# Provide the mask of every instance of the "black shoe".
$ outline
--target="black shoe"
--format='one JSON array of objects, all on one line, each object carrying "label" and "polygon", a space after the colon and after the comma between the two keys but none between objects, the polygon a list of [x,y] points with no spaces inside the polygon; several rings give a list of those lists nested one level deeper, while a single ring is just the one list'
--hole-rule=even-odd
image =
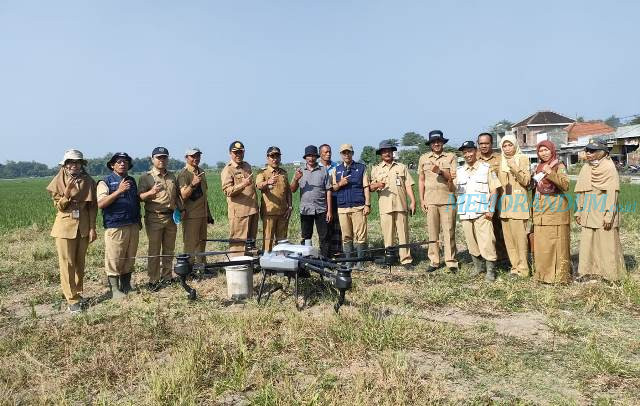
[{"label": "black shoe", "polygon": [[407,271],[413,271],[415,269],[413,264],[409,263],[407,264],[402,264],[402,267]]},{"label": "black shoe", "polygon": [[162,289],[163,285],[162,281],[158,281],[156,282],[149,282],[147,286],[149,291],[154,292],[156,292]]},{"label": "black shoe", "polygon": [[440,266],[434,266],[430,265],[426,270],[427,273],[431,273],[436,271],[436,270],[440,268]]},{"label": "black shoe", "polygon": [[458,268],[457,266],[455,267],[447,267],[449,273],[452,274],[456,274],[458,272]]}]

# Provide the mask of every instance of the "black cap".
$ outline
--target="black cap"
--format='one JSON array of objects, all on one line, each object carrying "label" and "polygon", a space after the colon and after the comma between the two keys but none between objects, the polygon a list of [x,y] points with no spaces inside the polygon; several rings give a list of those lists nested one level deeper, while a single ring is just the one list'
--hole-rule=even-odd
[{"label": "black cap", "polygon": [[242,150],[243,152],[245,149],[244,145],[242,142],[235,140],[237,141],[232,142],[229,147],[229,152]]},{"label": "black cap", "polygon": [[443,136],[443,132],[440,130],[433,130],[429,132],[429,137],[425,144],[429,145],[432,142],[440,140],[441,141],[446,144],[449,140]]},{"label": "black cap", "polygon": [[376,151],[376,155],[380,155],[382,150],[385,149],[390,149],[393,151],[397,151],[397,147],[392,144],[387,140],[383,140],[385,141],[380,142],[379,147]]},{"label": "black cap", "polygon": [[108,169],[113,170],[113,164],[119,159],[125,159],[128,161],[129,169],[132,167],[132,159],[127,153],[123,152],[116,152],[107,163],[106,165]]},{"label": "black cap", "polygon": [[310,145],[306,147],[305,146],[305,151],[303,157],[305,160],[308,155],[313,155],[317,157],[319,157],[318,150],[316,146],[314,145]]},{"label": "black cap", "polygon": [[269,146],[266,153],[267,156],[273,153],[281,154],[279,147],[273,146]]},{"label": "black cap", "polygon": [[169,151],[164,147],[157,147],[153,149],[152,154],[151,156],[162,155],[168,156],[169,155]]},{"label": "black cap", "polygon": [[465,141],[458,150],[461,151],[462,151],[467,148],[470,148],[477,149],[476,145],[475,145],[474,141]]},{"label": "black cap", "polygon": [[586,150],[598,150],[609,151],[608,145],[606,140],[602,138],[592,138],[585,147]]}]

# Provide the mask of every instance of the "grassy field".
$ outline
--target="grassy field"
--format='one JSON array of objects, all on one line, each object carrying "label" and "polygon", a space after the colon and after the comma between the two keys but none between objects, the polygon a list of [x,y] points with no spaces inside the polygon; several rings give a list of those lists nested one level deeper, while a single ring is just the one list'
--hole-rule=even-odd
[{"label": "grassy field", "polygon": [[[637,404],[640,387],[640,289],[636,258],[640,243],[640,214],[623,213],[622,239],[630,276],[620,284],[593,283],[552,286],[501,277],[494,285],[469,277],[469,266],[461,231],[457,238],[463,268],[457,275],[424,273],[424,261],[413,271],[394,269],[390,272],[374,266],[354,276],[354,285],[340,314],[332,312],[335,296],[317,279],[303,280],[302,289],[308,301],[304,310],[297,312],[289,290],[277,290],[265,304],[228,302],[223,275],[193,281],[201,298],[189,303],[180,287],[172,286],[153,294],[146,289],[145,261],[138,261],[134,278],[140,289],[121,302],[105,301],[107,289],[101,286],[104,250],[102,236],[89,249],[85,294],[93,304],[85,314],[72,318],[65,311],[58,280],[57,261],[53,240],[48,236],[54,213],[44,189],[48,179],[11,180],[0,183],[0,404],[251,404],[262,405],[389,404]],[[209,228],[210,237],[227,235],[226,206],[216,173],[209,175],[210,201],[217,223]],[[424,215],[411,217],[412,240],[426,239]],[[369,220],[370,240],[375,245],[382,241],[374,200],[374,213]],[[628,204],[640,198],[640,187],[624,184],[620,201]],[[577,253],[578,229],[572,226],[572,253]],[[289,229],[292,237],[300,235],[296,216]],[[145,255],[147,242],[142,232],[139,253]],[[274,277],[271,287],[287,282]],[[415,252],[417,258],[424,258],[424,252]],[[224,248],[220,243],[207,248]]]}]

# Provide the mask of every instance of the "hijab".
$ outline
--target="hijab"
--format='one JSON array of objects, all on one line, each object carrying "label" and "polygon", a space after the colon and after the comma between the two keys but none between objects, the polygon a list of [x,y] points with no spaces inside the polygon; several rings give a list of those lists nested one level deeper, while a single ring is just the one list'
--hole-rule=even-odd
[{"label": "hijab", "polygon": [[[509,166],[506,159],[513,159],[515,165],[519,170],[519,164],[521,157],[526,157],[521,151],[517,141],[514,135],[508,134],[503,137],[500,142],[501,153],[501,157],[500,170],[503,172],[510,172]],[[508,142],[507,141],[512,143],[514,145],[515,151],[513,155],[508,157],[505,154],[502,149],[504,142]]]},{"label": "hijab", "polygon": [[[78,176],[79,180],[77,187],[72,189],[70,197],[79,202],[84,201],[88,202],[93,201],[97,201],[95,188],[93,179],[85,172],[84,167]],[[63,197],[66,189],[66,188],[72,178],[68,170],[63,165],[46,188],[52,195],[57,194]]]},{"label": "hijab", "polygon": [[[559,162],[557,158],[557,151],[554,143],[547,140],[539,142],[536,148],[537,148],[538,157],[540,161],[536,168],[536,174],[543,172],[544,168],[547,167],[551,168],[555,172],[557,172],[559,166]],[[537,182],[536,187],[537,192],[544,195],[561,193],[560,192],[559,188],[545,176],[544,178]],[[543,162],[540,156],[540,147],[545,147],[550,150],[551,156],[548,160]]]}]

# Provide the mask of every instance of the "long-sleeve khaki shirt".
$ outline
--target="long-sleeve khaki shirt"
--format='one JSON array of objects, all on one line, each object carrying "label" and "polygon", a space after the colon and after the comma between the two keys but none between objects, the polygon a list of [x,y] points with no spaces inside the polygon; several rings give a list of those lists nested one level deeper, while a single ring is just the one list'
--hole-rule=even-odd
[{"label": "long-sleeve khaki shirt", "polygon": [[223,169],[221,175],[221,184],[223,192],[227,198],[228,212],[229,219],[245,217],[258,213],[257,197],[255,185],[252,181],[248,186],[241,186],[245,179],[252,176],[252,170],[250,165],[246,161],[240,164],[230,161]]}]

